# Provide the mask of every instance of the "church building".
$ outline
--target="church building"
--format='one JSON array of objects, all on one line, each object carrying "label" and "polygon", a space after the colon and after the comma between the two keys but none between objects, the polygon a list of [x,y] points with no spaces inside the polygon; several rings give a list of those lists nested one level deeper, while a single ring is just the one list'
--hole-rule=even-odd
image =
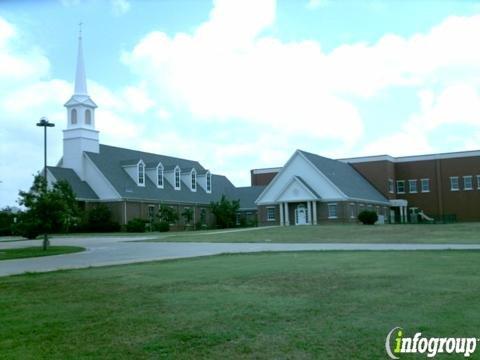
[{"label": "church building", "polygon": [[47,167],[47,176],[50,184],[63,179],[70,184],[78,200],[88,207],[97,203],[102,203],[108,206],[112,212],[113,219],[122,225],[134,218],[152,219],[156,214],[161,203],[170,206],[179,214],[178,228],[181,228],[183,219],[180,215],[186,207],[193,209],[193,224],[213,225],[214,219],[209,210],[209,203],[220,200],[223,195],[230,200],[240,200],[239,215],[252,223],[256,223],[256,206],[254,202],[259,193],[263,190],[264,186],[236,187],[224,176],[215,174],[196,161],[100,144],[99,133],[95,125],[96,121],[95,112],[97,105],[88,94],[82,48],[82,40],[79,36],[77,64],[74,91],[73,95],[65,104],[67,111],[67,125],[63,133],[63,156],[56,167]]}]

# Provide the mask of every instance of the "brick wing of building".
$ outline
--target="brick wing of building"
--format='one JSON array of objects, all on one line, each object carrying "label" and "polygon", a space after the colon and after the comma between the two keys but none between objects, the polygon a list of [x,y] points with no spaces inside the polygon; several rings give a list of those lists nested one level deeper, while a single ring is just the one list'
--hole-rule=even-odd
[{"label": "brick wing of building", "polygon": [[401,157],[395,157],[384,155],[335,160],[298,150],[283,167],[251,170],[252,184],[267,186],[257,200],[259,224],[314,224],[324,222],[346,222],[355,221],[359,212],[368,209],[376,211],[381,222],[399,223],[425,221],[480,221],[480,151],[471,151]]}]

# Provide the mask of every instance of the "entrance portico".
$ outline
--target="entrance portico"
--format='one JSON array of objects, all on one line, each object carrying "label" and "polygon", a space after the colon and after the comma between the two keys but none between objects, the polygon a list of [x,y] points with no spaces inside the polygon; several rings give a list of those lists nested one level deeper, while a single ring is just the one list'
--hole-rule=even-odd
[{"label": "entrance portico", "polygon": [[[399,217],[400,223],[406,223],[408,222],[407,209],[408,205],[408,201],[403,199],[394,199],[390,200],[390,206],[393,208],[398,208],[399,212]],[[392,217],[391,215],[391,219],[392,219],[396,218],[394,216]]]},{"label": "entrance portico", "polygon": [[280,225],[284,225],[288,226],[292,224],[299,225],[317,225],[317,202],[320,198],[309,186],[304,183],[301,178],[295,176],[280,193],[276,200],[277,204],[279,205],[280,219]]}]

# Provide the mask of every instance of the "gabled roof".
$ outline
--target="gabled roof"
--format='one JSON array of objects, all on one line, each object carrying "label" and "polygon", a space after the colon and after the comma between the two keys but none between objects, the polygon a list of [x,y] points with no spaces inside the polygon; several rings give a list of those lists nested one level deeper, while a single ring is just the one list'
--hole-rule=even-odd
[{"label": "gabled roof", "polygon": [[180,190],[175,190],[169,182],[164,182],[164,189],[159,189],[147,176],[145,180],[145,186],[139,187],[122,166],[126,159],[136,159],[135,164],[141,159],[146,163],[162,163],[164,167],[164,171],[173,170],[177,165],[182,169],[190,169],[194,168],[201,172],[206,172],[206,169],[199,163],[195,161],[127,149],[104,145],[100,145],[100,149],[99,153],[86,152],[86,155],[102,173],[120,195],[123,199],[140,200],[147,200],[171,202],[208,204],[213,201],[217,201],[221,198],[222,194],[233,200],[239,199],[241,202],[241,207],[251,206],[250,199],[259,190],[250,190],[254,192],[252,193],[248,190],[239,190],[224,176],[212,174],[212,193],[207,193],[203,188],[197,187],[197,192],[192,192],[188,186],[182,186]]},{"label": "gabled roof", "polygon": [[388,202],[388,200],[379,192],[359,173],[349,164],[336,160],[331,159],[307,152],[305,151],[299,150],[297,151],[303,155],[341,191],[349,198],[383,202]]},{"label": "gabled roof", "polygon": [[47,167],[48,170],[53,176],[57,181],[64,180],[68,182],[72,188],[75,194],[78,199],[87,200],[97,200],[98,197],[88,184],[80,179],[76,173],[72,169],[57,167]]}]

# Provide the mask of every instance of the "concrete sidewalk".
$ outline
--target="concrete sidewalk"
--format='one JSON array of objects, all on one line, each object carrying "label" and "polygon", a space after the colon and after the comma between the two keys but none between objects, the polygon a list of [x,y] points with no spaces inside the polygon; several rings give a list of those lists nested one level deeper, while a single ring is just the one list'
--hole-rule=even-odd
[{"label": "concrete sidewalk", "polygon": [[[480,244],[362,244],[340,243],[310,244],[250,243],[191,243],[129,242],[133,240],[149,239],[149,236],[135,238],[123,237],[55,238],[51,240],[52,245],[67,245],[82,246],[86,248],[85,252],[61,255],[22,259],[4,260],[0,262],[0,276],[5,276],[30,272],[46,272],[55,270],[92,267],[143,262],[157,260],[184,258],[230,253],[241,253],[271,251],[402,251],[429,250],[480,250]],[[40,240],[25,241],[0,243],[0,249],[15,248],[42,245]]]}]

